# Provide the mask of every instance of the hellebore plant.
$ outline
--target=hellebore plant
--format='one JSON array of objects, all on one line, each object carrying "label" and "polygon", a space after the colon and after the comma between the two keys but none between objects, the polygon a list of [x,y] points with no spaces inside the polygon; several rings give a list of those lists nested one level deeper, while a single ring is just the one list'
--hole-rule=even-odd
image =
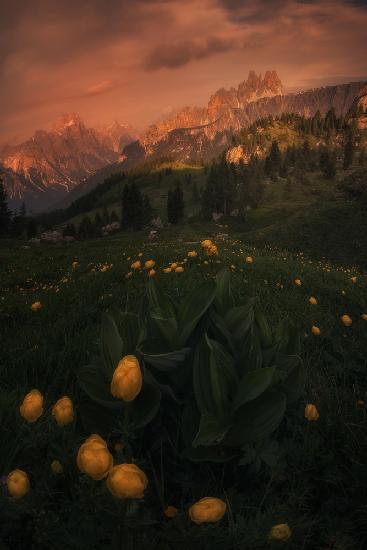
[{"label": "hellebore plant", "polygon": [[[100,356],[92,358],[91,364],[80,369],[78,375],[80,385],[91,400],[83,417],[90,430],[107,435],[117,431],[125,436],[134,434],[149,423],[153,423],[160,408],[168,400],[180,434],[179,455],[189,460],[221,462],[241,456],[248,445],[264,446],[280,424],[286,412],[286,405],[299,398],[303,390],[305,374],[299,354],[300,343],[298,331],[284,319],[272,330],[256,298],[250,298],[242,304],[237,303],[231,287],[230,272],[223,269],[213,281],[205,282],[195,287],[181,303],[177,303],[161,289],[154,279],[148,280],[146,292],[138,315],[113,309],[103,316],[100,343]],[[116,389],[116,383],[121,369],[122,361],[129,361],[135,369],[131,388]],[[124,399],[124,395],[131,395],[132,399]]]}]

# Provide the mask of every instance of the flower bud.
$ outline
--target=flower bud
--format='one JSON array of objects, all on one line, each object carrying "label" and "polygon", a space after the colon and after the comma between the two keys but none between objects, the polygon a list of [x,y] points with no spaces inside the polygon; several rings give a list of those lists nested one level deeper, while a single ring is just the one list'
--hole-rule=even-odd
[{"label": "flower bud", "polygon": [[37,389],[33,389],[26,395],[20,408],[20,413],[23,418],[30,423],[34,422],[42,415],[43,411],[43,397],[41,393]]},{"label": "flower bud", "polygon": [[286,524],[279,524],[272,527],[269,534],[269,538],[272,540],[276,540],[281,541],[288,540],[291,536],[291,530],[288,525],[288,524],[284,523]]},{"label": "flower bud", "polygon": [[74,417],[73,408],[73,404],[70,398],[65,396],[60,398],[53,407],[52,411],[52,415],[53,415],[56,421],[59,426],[65,426],[73,422]]},{"label": "flower bud", "polygon": [[55,474],[60,474],[62,473],[64,469],[62,464],[57,460],[54,460],[51,464],[51,471]]},{"label": "flower bud", "polygon": [[134,262],[131,265],[131,269],[136,270],[140,269],[141,267],[141,263],[139,260]]},{"label": "flower bud", "polygon": [[294,280],[294,284],[297,286],[301,286],[302,284],[301,280],[298,278]]},{"label": "flower bud", "polygon": [[309,299],[309,303],[312,305],[317,305],[317,303],[318,303],[316,298],[312,296]]},{"label": "flower bud", "polygon": [[7,479],[7,488],[8,492],[13,498],[18,499],[22,498],[26,494],[28,493],[30,485],[29,480],[27,473],[20,469],[16,469],[8,474]]},{"label": "flower bud", "polygon": [[171,505],[168,505],[164,511],[164,515],[168,518],[174,518],[178,513],[178,509],[175,507]]},{"label": "flower bud", "polygon": [[181,266],[179,266],[175,268],[175,272],[178,273],[182,273],[184,270],[185,269]]},{"label": "flower bud", "polygon": [[150,269],[154,267],[155,263],[155,261],[153,260],[147,260],[144,265],[145,269]]},{"label": "flower bud", "polygon": [[319,418],[319,414],[317,409],[315,405],[313,404],[307,404],[305,408],[305,418],[309,421],[317,421]]},{"label": "flower bud", "polygon": [[117,367],[114,372],[111,384],[111,392],[114,397],[128,402],[134,400],[140,392],[142,387],[142,375],[138,359],[133,355],[127,355],[120,360]]},{"label": "flower bud", "polygon": [[33,311],[36,311],[42,308],[42,305],[40,301],[38,301],[34,302],[31,306],[31,310]]},{"label": "flower bud", "polygon": [[107,447],[106,443],[99,435],[93,434],[83,443],[79,449],[77,457],[77,465],[80,471],[87,474],[95,480],[101,480],[107,476],[113,465],[113,459]]},{"label": "flower bud", "polygon": [[148,484],[148,480],[144,472],[135,464],[121,464],[113,467],[109,473],[107,480],[107,487],[112,494],[113,495],[118,498],[143,498],[145,490]]},{"label": "flower bud", "polygon": [[150,269],[148,272],[148,276],[150,277],[154,277],[156,275],[156,271],[154,269]]},{"label": "flower bud", "polygon": [[226,503],[219,498],[211,497],[204,497],[194,504],[189,508],[189,515],[191,520],[197,524],[206,523],[213,523],[217,522],[222,519],[226,511],[227,507]]},{"label": "flower bud", "polygon": [[341,317],[341,319],[342,323],[347,327],[351,326],[352,324],[352,320],[349,315],[346,314]]},{"label": "flower bud", "polygon": [[316,326],[312,326],[311,330],[312,332],[315,336],[319,336],[321,333],[320,328]]},{"label": "flower bud", "polygon": [[189,251],[187,255],[188,257],[193,258],[197,257],[197,252],[195,251]]},{"label": "flower bud", "polygon": [[253,258],[251,256],[247,256],[245,260],[246,263],[248,264],[252,264],[253,262]]}]

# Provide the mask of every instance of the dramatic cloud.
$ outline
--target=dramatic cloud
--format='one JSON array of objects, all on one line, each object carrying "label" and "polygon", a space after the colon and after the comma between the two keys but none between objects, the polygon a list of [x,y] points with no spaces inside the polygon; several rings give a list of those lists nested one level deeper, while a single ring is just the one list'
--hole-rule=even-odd
[{"label": "dramatic cloud", "polygon": [[173,44],[168,43],[159,45],[148,54],[143,65],[147,70],[154,70],[160,68],[176,68],[187,64],[191,61],[196,60],[203,59],[222,52],[226,52],[235,48],[235,42],[229,39],[212,36],[202,40],[202,39],[181,42]]},{"label": "dramatic cloud", "polygon": [[160,117],[169,106],[175,109],[186,104],[203,104],[217,88],[236,85],[247,76],[249,69],[263,72],[268,69],[276,69],[286,87],[295,88],[339,82],[348,74],[348,79],[364,78],[367,71],[364,46],[367,23],[367,2],[351,0],[184,0],[91,0],[3,0],[0,4],[0,142],[14,138],[23,139],[37,128],[48,127],[61,112],[76,111],[91,125],[118,119],[141,127]]}]

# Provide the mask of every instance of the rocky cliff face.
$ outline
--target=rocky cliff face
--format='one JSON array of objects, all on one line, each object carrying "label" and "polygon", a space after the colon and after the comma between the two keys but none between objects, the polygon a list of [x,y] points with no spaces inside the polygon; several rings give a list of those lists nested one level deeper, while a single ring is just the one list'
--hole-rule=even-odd
[{"label": "rocky cliff face", "polygon": [[143,137],[123,150],[122,158],[126,167],[133,165],[146,159],[167,156],[179,161],[190,161],[209,160],[222,151],[230,144],[231,134],[263,117],[280,115],[285,112],[296,113],[307,116],[313,116],[318,109],[323,115],[333,107],[338,115],[346,114],[367,83],[353,82],[348,84],[324,87],[291,94],[284,94],[282,83],[275,71],[266,71],[264,78],[250,70],[249,77],[236,88],[218,90],[209,100],[207,107],[187,107],[161,123],[151,126]]},{"label": "rocky cliff face", "polygon": [[57,120],[50,131],[37,130],[32,138],[14,147],[5,147],[0,153],[0,164],[2,168],[4,181],[11,208],[17,207],[24,201],[29,209],[40,211],[60,199],[86,178],[102,167],[117,161],[119,157],[118,149],[134,138],[128,135],[126,128],[121,126],[116,123],[103,131],[87,128],[78,115],[68,114]]}]

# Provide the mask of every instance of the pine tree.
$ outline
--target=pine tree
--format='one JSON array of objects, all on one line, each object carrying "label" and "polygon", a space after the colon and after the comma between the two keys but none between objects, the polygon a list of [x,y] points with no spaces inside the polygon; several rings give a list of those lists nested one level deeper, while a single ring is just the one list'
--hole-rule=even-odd
[{"label": "pine tree", "polygon": [[153,209],[148,195],[144,194],[143,195],[143,204],[142,221],[143,225],[147,225],[151,222],[153,214]]},{"label": "pine tree", "polygon": [[0,237],[4,237],[8,234],[9,226],[10,226],[11,216],[7,203],[7,196],[5,190],[4,183],[0,179]]},{"label": "pine tree", "polygon": [[167,218],[169,223],[176,224],[183,218],[184,214],[184,198],[182,189],[179,181],[177,181],[175,188],[169,190],[167,200]]},{"label": "pine tree", "polygon": [[197,182],[195,181],[193,182],[192,191],[192,201],[196,204],[199,202],[200,198]]},{"label": "pine tree", "polygon": [[264,170],[266,174],[273,179],[275,179],[279,173],[281,166],[281,154],[279,148],[278,143],[275,139],[272,143],[269,153],[265,160]]},{"label": "pine tree", "polygon": [[324,175],[327,179],[332,179],[335,177],[336,173],[336,165],[335,156],[330,153],[326,148],[325,150],[321,152],[320,159],[320,167]]},{"label": "pine tree", "polygon": [[143,197],[135,181],[130,184],[125,184],[123,191],[122,202],[122,225],[126,228],[131,228],[135,230],[141,229],[143,222]]},{"label": "pine tree", "polygon": [[351,137],[346,141],[345,145],[344,154],[343,166],[344,170],[348,169],[351,165],[353,161],[354,155],[354,145]]},{"label": "pine tree", "polygon": [[366,156],[365,154],[365,150],[364,148],[360,151],[359,158],[359,163],[362,167],[365,163]]},{"label": "pine tree", "polygon": [[94,229],[93,225],[89,216],[85,216],[82,220],[79,226],[78,233],[78,237],[83,240],[86,239],[90,238],[94,236]]},{"label": "pine tree", "polygon": [[63,236],[70,236],[75,237],[76,235],[76,229],[74,224],[67,224],[63,231]]}]

